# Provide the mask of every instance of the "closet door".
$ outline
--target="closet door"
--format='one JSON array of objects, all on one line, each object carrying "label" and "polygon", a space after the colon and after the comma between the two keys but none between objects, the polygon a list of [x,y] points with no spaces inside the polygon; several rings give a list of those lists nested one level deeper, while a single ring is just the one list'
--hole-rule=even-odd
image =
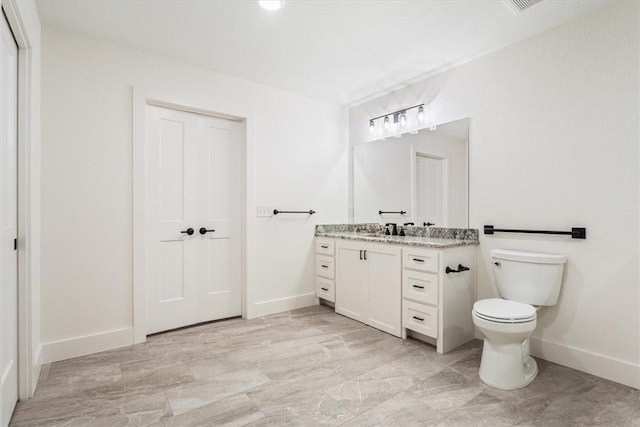
[{"label": "closet door", "polygon": [[147,115],[147,213],[147,334],[241,314],[240,269],[240,176],[240,125],[236,122],[148,105]]},{"label": "closet door", "polygon": [[0,322],[2,337],[0,341],[0,352],[1,364],[0,368],[1,388],[0,395],[2,402],[1,413],[1,426],[8,425],[16,403],[18,390],[17,375],[18,362],[17,339],[18,324],[17,319],[18,288],[17,277],[17,248],[15,239],[17,238],[17,81],[18,51],[16,43],[3,13],[0,13],[0,29],[2,40],[0,47],[0,246],[0,305]]},{"label": "closet door", "polygon": [[198,146],[197,172],[198,192],[197,196],[198,293],[197,321],[201,322],[217,318],[223,318],[241,315],[241,272],[240,268],[241,252],[241,198],[242,190],[240,177],[241,163],[241,125],[237,122],[216,118],[202,116],[197,118]]}]

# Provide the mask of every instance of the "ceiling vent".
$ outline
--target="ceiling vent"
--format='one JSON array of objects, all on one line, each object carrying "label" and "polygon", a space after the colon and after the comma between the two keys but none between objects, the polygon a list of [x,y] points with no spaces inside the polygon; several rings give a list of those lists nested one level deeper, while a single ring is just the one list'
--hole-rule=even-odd
[{"label": "ceiling vent", "polygon": [[503,0],[513,11],[518,12],[522,12],[530,8],[536,4],[541,2],[543,0]]}]

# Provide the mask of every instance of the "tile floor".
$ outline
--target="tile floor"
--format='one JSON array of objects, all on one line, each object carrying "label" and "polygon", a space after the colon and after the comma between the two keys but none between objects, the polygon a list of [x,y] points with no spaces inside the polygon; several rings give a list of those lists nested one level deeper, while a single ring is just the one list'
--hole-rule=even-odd
[{"label": "tile floor", "polygon": [[551,363],[539,361],[540,374],[530,386],[516,391],[504,391],[487,387],[477,378],[482,342],[474,341],[446,355],[438,355],[432,347],[413,340],[403,341],[336,314],[328,307],[318,306],[252,320],[232,319],[152,336],[143,344],[51,364],[44,366],[35,398],[18,404],[11,426],[195,426],[226,425],[239,426],[340,424],[350,426],[508,426],[512,425],[543,426],[601,425],[606,426],[640,426],[640,391]]}]

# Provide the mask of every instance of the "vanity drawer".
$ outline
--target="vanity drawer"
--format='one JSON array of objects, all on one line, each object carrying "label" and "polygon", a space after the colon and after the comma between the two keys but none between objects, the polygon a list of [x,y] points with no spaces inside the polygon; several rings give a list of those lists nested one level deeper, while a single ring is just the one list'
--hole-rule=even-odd
[{"label": "vanity drawer", "polygon": [[423,334],[433,338],[437,338],[438,324],[438,311],[436,308],[406,300],[403,300],[403,327]]},{"label": "vanity drawer", "polygon": [[403,248],[403,268],[407,268],[417,270],[438,273],[438,252],[434,251],[418,250],[411,248]]},{"label": "vanity drawer", "polygon": [[316,274],[325,278],[334,279],[335,277],[334,258],[332,257],[317,255],[316,258]]},{"label": "vanity drawer", "polygon": [[316,253],[319,254],[331,256],[334,256],[335,250],[335,246],[333,241],[325,240],[321,240],[317,239],[316,242]]},{"label": "vanity drawer", "polygon": [[335,303],[335,283],[333,280],[327,279],[320,277],[316,277],[316,293],[318,297]]},{"label": "vanity drawer", "polygon": [[422,303],[434,305],[438,305],[438,275],[434,273],[428,273],[406,269],[403,272],[402,283],[403,281],[403,297]]}]

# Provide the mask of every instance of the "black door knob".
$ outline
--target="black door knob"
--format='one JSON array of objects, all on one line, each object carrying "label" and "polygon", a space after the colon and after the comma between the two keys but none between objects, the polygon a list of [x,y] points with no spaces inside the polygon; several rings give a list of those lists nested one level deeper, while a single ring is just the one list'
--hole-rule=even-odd
[{"label": "black door knob", "polygon": [[189,228],[186,230],[184,230],[179,233],[190,235],[188,236],[190,236],[194,234],[194,230],[193,228]]},{"label": "black door knob", "polygon": [[437,224],[429,222],[425,222],[424,221],[423,226],[429,227]]},{"label": "black door knob", "polygon": [[199,231],[201,235],[205,235],[208,232],[215,232],[215,229],[213,229],[209,230],[204,227],[203,227],[199,229]]}]

